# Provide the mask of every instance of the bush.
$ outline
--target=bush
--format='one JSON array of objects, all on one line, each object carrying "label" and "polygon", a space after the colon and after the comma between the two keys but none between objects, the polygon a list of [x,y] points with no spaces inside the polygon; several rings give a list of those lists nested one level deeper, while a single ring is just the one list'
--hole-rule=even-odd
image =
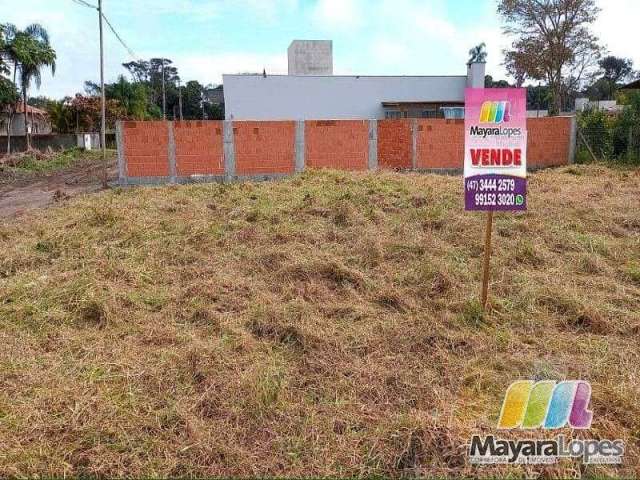
[{"label": "bush", "polygon": [[[640,92],[634,92],[625,97],[626,104],[619,115],[613,116],[598,110],[588,110],[578,115],[578,123],[582,136],[579,140],[581,143],[586,141],[596,157],[600,160],[611,160],[621,162],[627,162],[640,163]],[[581,145],[577,153],[577,159],[579,163],[591,160],[591,156],[585,146]]]}]

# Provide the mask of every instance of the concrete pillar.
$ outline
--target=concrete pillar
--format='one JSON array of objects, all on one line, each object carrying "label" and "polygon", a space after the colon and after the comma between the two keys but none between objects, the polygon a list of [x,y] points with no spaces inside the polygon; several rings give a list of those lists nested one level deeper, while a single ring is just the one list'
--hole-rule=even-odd
[{"label": "concrete pillar", "polygon": [[305,139],[304,134],[305,124],[303,120],[295,122],[295,172],[298,173],[304,171],[305,163]]},{"label": "concrete pillar", "polygon": [[467,64],[467,87],[474,88],[484,88],[485,74],[485,68],[486,64],[483,62],[476,62],[474,63]]},{"label": "concrete pillar", "polygon": [[368,170],[378,170],[378,162],[377,153],[378,149],[377,144],[377,120],[373,120],[369,120],[369,126],[368,145],[369,149],[368,154]]},{"label": "concrete pillar", "polygon": [[120,185],[127,185],[128,181],[127,174],[127,169],[125,152],[124,148],[123,121],[116,121],[116,134],[117,156],[118,180]]},{"label": "concrete pillar", "polygon": [[169,183],[177,183],[177,169],[176,152],[176,148],[174,130],[174,122],[168,122],[168,150],[169,172]]},{"label": "concrete pillar", "polygon": [[569,165],[575,163],[576,150],[577,142],[577,118],[575,115],[571,117],[570,122],[569,144],[568,153],[568,157],[567,161]]},{"label": "concrete pillar", "polygon": [[235,176],[236,170],[235,159],[234,140],[233,121],[224,120],[223,123],[223,142],[224,164],[224,173],[226,181],[231,181]]},{"label": "concrete pillar", "polygon": [[417,145],[418,125],[418,121],[415,117],[411,122],[412,141],[411,162],[413,171],[417,169]]}]

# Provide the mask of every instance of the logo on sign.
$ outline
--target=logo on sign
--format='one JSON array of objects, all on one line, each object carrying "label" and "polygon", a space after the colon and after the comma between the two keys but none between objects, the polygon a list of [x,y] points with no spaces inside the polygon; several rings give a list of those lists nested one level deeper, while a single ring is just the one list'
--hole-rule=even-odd
[{"label": "logo on sign", "polygon": [[538,428],[551,429],[557,429],[568,425],[576,429],[583,429],[590,428],[592,420],[592,412],[588,410],[591,394],[591,385],[585,381],[565,381],[557,383],[553,381],[516,381],[510,385],[505,396],[499,421],[498,428],[505,429],[519,428],[528,429]]},{"label": "logo on sign", "polygon": [[479,119],[479,123],[493,123],[497,124],[510,121],[511,117],[511,103],[508,101],[485,101],[482,105]]},{"label": "logo on sign", "polygon": [[[499,429],[512,429],[516,428],[531,429],[539,428],[550,429],[558,429],[567,426],[577,429],[589,429],[592,421],[592,411],[588,409],[591,395],[591,387],[589,382],[578,380],[557,382],[553,381],[533,381],[525,380],[512,383],[507,390],[498,423]],[[594,439],[574,438],[561,433],[553,438],[498,438],[494,435],[482,436],[477,434],[472,436],[468,450],[471,463],[476,464],[548,464],[557,463],[559,459],[581,459],[586,464],[620,464],[625,451],[625,445],[623,440]]]}]

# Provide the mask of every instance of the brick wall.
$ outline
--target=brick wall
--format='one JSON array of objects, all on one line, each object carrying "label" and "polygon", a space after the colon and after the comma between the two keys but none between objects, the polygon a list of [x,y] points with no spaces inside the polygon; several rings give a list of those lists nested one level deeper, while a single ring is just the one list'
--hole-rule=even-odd
[{"label": "brick wall", "polygon": [[[151,177],[173,177],[173,161],[177,178],[187,180],[193,175],[228,176],[226,177],[279,174],[292,174],[296,169],[296,156],[301,168],[332,168],[348,170],[365,170],[369,168],[369,154],[377,155],[378,168],[412,168],[413,146],[413,125],[415,121],[415,149],[416,169],[462,169],[464,152],[464,122],[459,120],[427,119],[403,120],[380,120],[370,125],[377,127],[369,139],[370,122],[366,120],[312,121],[301,122],[304,129],[297,132],[296,121],[244,121],[240,122],[196,121],[174,122],[175,158],[169,146],[170,123],[161,121],[139,122],[123,121],[119,127],[120,176],[124,182]],[[532,168],[567,164],[569,155],[572,121],[570,117],[527,119],[528,141],[527,164]],[[377,134],[377,152],[372,142]],[[372,157],[371,169],[376,167]]]},{"label": "brick wall", "polygon": [[416,139],[416,168],[421,169],[462,169],[464,157],[464,120],[420,119],[417,126]]},{"label": "brick wall", "polygon": [[569,152],[569,143],[568,139],[570,135],[571,125],[571,119],[568,117],[551,117],[547,118],[531,118],[527,120],[528,141],[527,148],[527,165],[530,167],[544,167],[562,165],[567,163],[567,159]]},{"label": "brick wall", "polygon": [[368,146],[369,124],[368,120],[340,120],[338,121],[305,121],[305,165],[309,168],[333,168],[347,170],[366,170],[368,166]]},{"label": "brick wall", "polygon": [[174,135],[176,150],[176,170],[178,176],[201,175],[222,175],[224,171],[223,140],[223,126],[221,121],[184,121],[174,123]]},{"label": "brick wall", "polygon": [[293,173],[295,165],[295,121],[242,121],[233,123],[236,175],[283,174]]},{"label": "brick wall", "polygon": [[377,142],[378,162],[379,168],[402,169],[408,169],[412,168],[413,145],[412,134],[412,120],[406,119],[401,120],[379,120],[377,123]]},{"label": "brick wall", "polygon": [[124,151],[126,159],[126,174],[130,177],[148,177],[169,176],[168,146],[168,122],[154,121],[136,122],[128,121],[123,123]]}]

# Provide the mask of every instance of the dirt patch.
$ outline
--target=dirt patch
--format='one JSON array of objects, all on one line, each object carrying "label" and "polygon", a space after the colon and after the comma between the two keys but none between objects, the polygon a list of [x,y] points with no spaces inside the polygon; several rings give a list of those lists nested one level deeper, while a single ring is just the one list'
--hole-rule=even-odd
[{"label": "dirt patch", "polygon": [[[38,174],[10,171],[6,169],[0,171],[0,218],[17,216],[35,208],[43,208],[55,203],[66,200],[80,194],[97,192],[103,188],[104,166],[101,160],[80,161],[69,167],[46,174]],[[116,162],[113,158],[108,160],[107,171],[108,181],[113,181],[117,176]]]}]

